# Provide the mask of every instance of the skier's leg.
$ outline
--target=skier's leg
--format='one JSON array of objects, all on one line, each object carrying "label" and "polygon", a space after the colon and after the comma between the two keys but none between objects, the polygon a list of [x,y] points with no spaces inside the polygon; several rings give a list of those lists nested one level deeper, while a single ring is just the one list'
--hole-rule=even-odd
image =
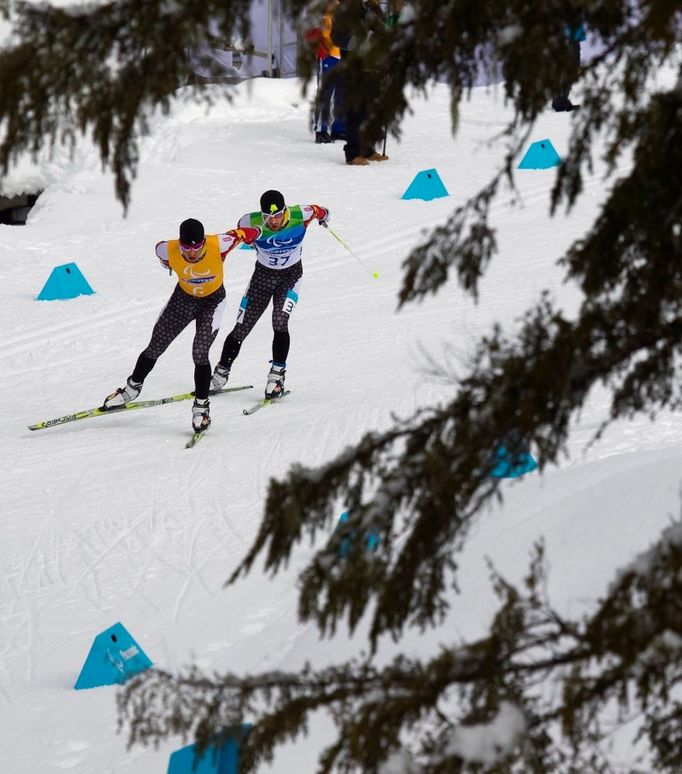
[{"label": "skier's leg", "polygon": [[210,404],[208,396],[211,383],[211,368],[208,354],[218,332],[224,311],[226,293],[223,286],[209,297],[200,302],[196,317],[196,329],[193,344],[192,353],[194,364],[195,399],[192,408],[192,427],[195,432],[204,432],[210,425]]},{"label": "skier's leg", "polygon": [[150,358],[143,351],[138,357],[134,368],[130,378],[134,383],[142,383],[156,364],[156,358]]},{"label": "skier's leg", "polygon": [[193,297],[183,291],[180,287],[176,287],[168,302],[162,311],[153,329],[149,344],[142,354],[146,358],[156,361],[165,351],[172,342],[197,315],[197,305],[200,300]]},{"label": "skier's leg", "polygon": [[290,344],[290,336],[288,328],[289,319],[297,304],[302,284],[302,267],[299,262],[296,271],[292,271],[278,286],[273,295],[273,311],[272,315],[273,335],[271,368],[267,380],[265,392],[266,398],[275,398],[284,393],[284,383],[286,372],[286,359],[288,355]]},{"label": "skier's leg", "polygon": [[226,303],[226,291],[221,287],[218,291],[214,292],[211,297],[201,302],[196,319],[196,330],[193,342],[192,356],[195,366],[195,395],[197,399],[207,399],[211,380],[211,368],[209,358],[209,352],[220,327]]},{"label": "skier's leg", "polygon": [[239,307],[236,324],[225,340],[220,359],[219,366],[228,370],[239,353],[242,343],[251,331],[266,309],[272,295],[273,288],[277,278],[275,272],[269,271],[258,264],[250,281]]},{"label": "skier's leg", "polygon": [[273,295],[273,307],[272,318],[273,334],[272,355],[273,363],[285,364],[290,345],[290,337],[288,327],[290,317],[297,305],[302,285],[302,267],[298,264],[299,270],[291,274],[286,281],[279,284]]},{"label": "skier's leg", "polygon": [[132,373],[128,378],[125,387],[117,389],[106,398],[103,404],[104,408],[118,408],[137,398],[141,391],[144,380],[153,368],[158,358],[186,326],[194,316],[195,300],[177,286],[163,309],[154,327],[150,342],[146,349],[139,355]]}]

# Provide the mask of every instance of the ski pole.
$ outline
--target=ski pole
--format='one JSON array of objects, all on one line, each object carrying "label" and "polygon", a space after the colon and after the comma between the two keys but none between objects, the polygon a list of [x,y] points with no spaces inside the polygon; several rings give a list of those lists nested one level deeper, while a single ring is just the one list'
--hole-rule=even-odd
[{"label": "ski pole", "polygon": [[364,269],[372,274],[372,278],[379,279],[379,272],[373,272],[366,264],[349,246],[346,242],[325,223],[322,224],[329,233],[347,250]]}]

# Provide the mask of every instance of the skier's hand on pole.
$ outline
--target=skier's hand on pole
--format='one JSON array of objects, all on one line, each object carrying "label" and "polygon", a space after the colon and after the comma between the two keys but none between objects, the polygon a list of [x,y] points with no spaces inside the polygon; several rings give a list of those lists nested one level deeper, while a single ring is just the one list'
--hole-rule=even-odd
[{"label": "skier's hand on pole", "polygon": [[314,211],[313,217],[317,218],[319,226],[325,226],[329,223],[330,217],[330,212],[328,208],[319,205],[313,204],[312,207]]}]

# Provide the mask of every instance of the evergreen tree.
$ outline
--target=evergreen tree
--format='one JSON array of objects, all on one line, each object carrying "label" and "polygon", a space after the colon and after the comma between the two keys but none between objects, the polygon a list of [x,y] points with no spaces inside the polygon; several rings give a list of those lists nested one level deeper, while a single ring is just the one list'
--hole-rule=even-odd
[{"label": "evergreen tree", "polygon": [[[0,51],[0,167],[4,172],[24,153],[36,154],[43,146],[58,143],[74,145],[80,135],[90,136],[97,145],[103,164],[114,171],[117,196],[126,207],[129,202],[131,181],[137,169],[139,139],[149,133],[149,119],[155,108],[167,113],[173,93],[189,81],[188,51],[210,45],[209,30],[221,34],[224,40],[248,37],[248,11],[251,0],[183,0],[182,4],[168,0],[119,0],[62,7],[9,0],[0,0],[0,13],[11,21],[14,36]],[[196,86],[198,92],[208,99],[207,92]]]},{"label": "evergreen tree", "polygon": [[[256,721],[243,758],[246,768],[271,757],[277,744],[305,733],[310,713],[322,707],[332,714],[339,736],[321,759],[321,770],[374,772],[390,756],[402,755],[404,772],[607,772],[610,765],[596,753],[606,707],[641,715],[640,732],[657,772],[682,770],[682,706],[677,698],[681,667],[682,528],[674,524],[649,551],[615,579],[606,597],[579,621],[564,620],[544,598],[541,546],[521,589],[491,573],[501,604],[486,636],[477,642],[450,645],[428,663],[401,657],[385,667],[376,666],[371,656],[383,634],[399,640],[406,627],[430,628],[445,619],[458,553],[479,510],[499,493],[489,453],[502,438],[512,455],[532,448],[541,468],[556,461],[565,449],[570,422],[595,384],[606,384],[611,394],[610,420],[681,407],[680,358],[682,340],[682,189],[674,171],[682,169],[682,28],[678,0],[414,0],[394,27],[365,30],[362,4],[349,2],[345,20],[365,42],[337,68],[348,92],[372,86],[365,130],[372,137],[386,125],[398,136],[411,89],[425,89],[435,76],[449,82],[454,132],[459,108],[481,68],[501,72],[513,115],[500,140],[506,142],[507,156],[497,175],[406,258],[401,305],[437,292],[451,277],[476,297],[479,281],[498,250],[488,210],[505,183],[514,191],[514,165],[573,57],[568,33],[582,23],[601,39],[605,51],[581,71],[581,107],[574,120],[569,152],[558,171],[548,214],[577,202],[599,138],[606,143],[609,193],[594,223],[561,260],[567,277],[583,291],[579,312],[567,318],[545,294],[512,337],[497,327],[481,340],[449,403],[424,410],[385,433],[368,433],[356,446],[318,470],[295,466],[283,481],[271,481],[259,534],[231,581],[248,572],[261,555],[267,571],[278,572],[301,539],[330,531],[338,501],[352,510],[344,532],[335,533],[302,574],[299,616],[329,635],[345,616],[353,629],[366,613],[371,619],[369,657],[324,670],[237,677],[151,671],[135,679],[120,695],[121,720],[134,743],[155,741],[172,733],[193,733],[203,745],[247,717]],[[228,40],[237,24],[243,37],[248,0],[113,0],[107,3],[59,10],[44,5],[14,4],[15,36],[0,52],[0,164],[6,169],[21,153],[38,151],[46,142],[73,141],[80,131],[93,136],[116,177],[117,194],[126,206],[137,161],[136,149],[153,108],[168,109],[173,92],[188,80],[184,48],[201,43],[212,18]],[[352,551],[338,562],[341,541],[370,528],[381,537],[377,552]],[[320,3],[289,0],[286,8],[303,30],[319,17]],[[490,754],[473,760],[463,739],[482,730],[492,742]],[[672,77],[653,84],[662,66]],[[358,79],[369,68],[376,77]]]}]

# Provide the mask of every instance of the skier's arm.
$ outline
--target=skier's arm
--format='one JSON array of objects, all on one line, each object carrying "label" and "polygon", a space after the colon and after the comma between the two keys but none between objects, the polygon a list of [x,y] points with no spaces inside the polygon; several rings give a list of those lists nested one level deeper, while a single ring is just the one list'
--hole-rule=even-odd
[{"label": "skier's arm", "polygon": [[317,219],[320,225],[326,226],[329,222],[330,218],[330,213],[328,209],[324,207],[314,204],[301,206],[301,209],[304,216],[304,224],[306,228],[315,219]]},{"label": "skier's arm", "polygon": [[247,244],[252,245],[262,234],[262,229],[258,227],[241,227],[235,230],[237,232],[241,235],[241,241]]},{"label": "skier's arm", "polygon": [[155,247],[155,252],[159,261],[164,268],[171,272],[168,259],[168,253],[167,249],[168,243],[167,241],[162,241],[157,243]]},{"label": "skier's arm", "polygon": [[222,260],[224,261],[228,253],[240,243],[252,244],[259,237],[262,232],[259,228],[248,227],[231,230],[218,235],[219,239],[221,255]]}]

